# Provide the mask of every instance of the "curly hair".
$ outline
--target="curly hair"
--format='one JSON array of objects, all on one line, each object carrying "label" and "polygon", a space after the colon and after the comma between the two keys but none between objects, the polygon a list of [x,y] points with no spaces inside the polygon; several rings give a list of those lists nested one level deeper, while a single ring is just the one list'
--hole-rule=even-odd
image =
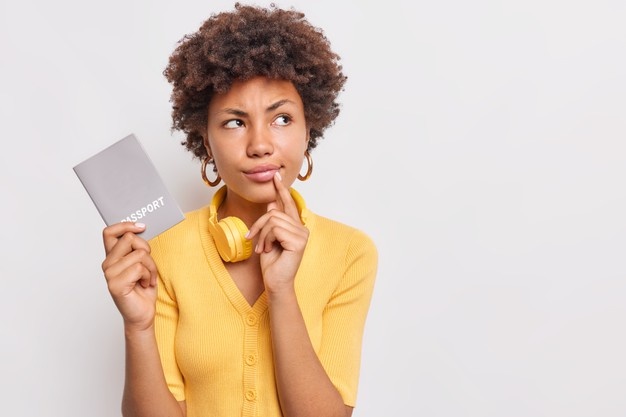
[{"label": "curly hair", "polygon": [[186,137],[182,144],[199,159],[208,155],[202,141],[208,120],[208,105],[214,94],[227,92],[234,82],[260,76],[291,81],[301,96],[310,137],[307,150],[315,148],[324,131],[333,124],[339,113],[338,95],[342,91],[347,78],[342,72],[339,56],[331,50],[329,42],[322,30],[311,25],[302,12],[277,8],[272,2],[270,8],[243,5],[237,2],[234,11],[212,14],[195,33],[184,36],[178,43],[163,73],[172,86],[172,129],[184,132]]}]

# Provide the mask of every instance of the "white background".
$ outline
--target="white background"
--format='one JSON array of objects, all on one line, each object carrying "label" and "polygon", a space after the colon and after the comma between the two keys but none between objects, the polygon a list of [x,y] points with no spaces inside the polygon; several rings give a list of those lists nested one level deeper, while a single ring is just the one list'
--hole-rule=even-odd
[{"label": "white background", "polygon": [[[366,329],[357,417],[429,416],[464,417],[593,416],[624,417],[626,410],[626,3],[621,0],[433,1],[298,1],[278,4],[302,9],[314,25],[322,27],[340,55],[349,79],[342,97],[342,114],[313,153],[315,169],[310,182],[295,184],[314,211],[363,229],[376,240],[380,253],[379,275]],[[201,182],[198,163],[179,145],[180,135],[170,133],[169,86],[162,75],[168,56],[183,35],[196,30],[209,13],[232,7],[226,1],[2,1],[0,8],[0,107],[2,146],[0,154],[2,279],[3,295],[0,305],[0,396],[3,416],[118,417],[123,378],[123,336],[120,318],[108,294],[102,274],[101,219],[71,167],[131,132],[138,136],[184,211],[207,203],[212,191]]]}]

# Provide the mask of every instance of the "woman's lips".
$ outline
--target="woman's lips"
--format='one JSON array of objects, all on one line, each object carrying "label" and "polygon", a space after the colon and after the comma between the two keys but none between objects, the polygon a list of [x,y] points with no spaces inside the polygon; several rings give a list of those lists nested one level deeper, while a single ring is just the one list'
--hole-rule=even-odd
[{"label": "woman's lips", "polygon": [[272,180],[275,174],[280,168],[276,166],[261,166],[245,172],[246,177],[251,180],[255,182],[267,182]]}]

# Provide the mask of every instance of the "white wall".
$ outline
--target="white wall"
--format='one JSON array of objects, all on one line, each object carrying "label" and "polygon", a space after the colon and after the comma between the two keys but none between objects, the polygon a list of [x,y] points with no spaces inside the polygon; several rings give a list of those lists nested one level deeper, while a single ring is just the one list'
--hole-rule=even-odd
[{"label": "white wall", "polygon": [[[316,169],[310,182],[297,186],[313,210],[364,229],[378,242],[381,268],[366,330],[359,402],[355,417],[422,416],[437,417],[626,416],[626,302],[626,3],[620,0],[438,1],[298,1],[288,2],[306,12],[313,23],[323,28],[342,57],[349,80],[340,118],[313,154]],[[196,29],[209,13],[231,6],[229,1],[108,1],[104,2],[26,0],[0,3],[0,111],[3,149],[0,153],[0,184],[3,191],[0,274],[5,292],[0,303],[0,397],[4,416],[117,417],[123,378],[123,338],[120,318],[108,295],[100,267],[102,221],[72,170],[74,165],[132,131],[141,139],[180,205],[187,211],[207,202],[211,192],[201,182],[198,165],[170,133],[169,87],[161,73],[178,38]]]}]

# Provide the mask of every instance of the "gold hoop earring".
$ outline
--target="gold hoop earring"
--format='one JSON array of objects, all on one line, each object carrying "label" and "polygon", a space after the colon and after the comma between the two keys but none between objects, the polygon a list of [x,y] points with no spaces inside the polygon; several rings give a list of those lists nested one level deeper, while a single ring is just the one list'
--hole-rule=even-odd
[{"label": "gold hoop earring", "polygon": [[221,177],[218,173],[217,176],[215,180],[211,181],[207,178],[206,172],[206,168],[208,164],[212,161],[212,157],[208,156],[203,159],[201,167],[201,175],[203,180],[208,186],[213,187],[217,186],[221,181]]},{"label": "gold hoop earring", "polygon": [[297,178],[301,181],[305,181],[309,179],[312,173],[313,169],[313,162],[309,152],[308,153],[308,149],[305,153],[306,161],[307,159],[308,168],[306,173],[303,177],[302,175],[298,174]]}]

